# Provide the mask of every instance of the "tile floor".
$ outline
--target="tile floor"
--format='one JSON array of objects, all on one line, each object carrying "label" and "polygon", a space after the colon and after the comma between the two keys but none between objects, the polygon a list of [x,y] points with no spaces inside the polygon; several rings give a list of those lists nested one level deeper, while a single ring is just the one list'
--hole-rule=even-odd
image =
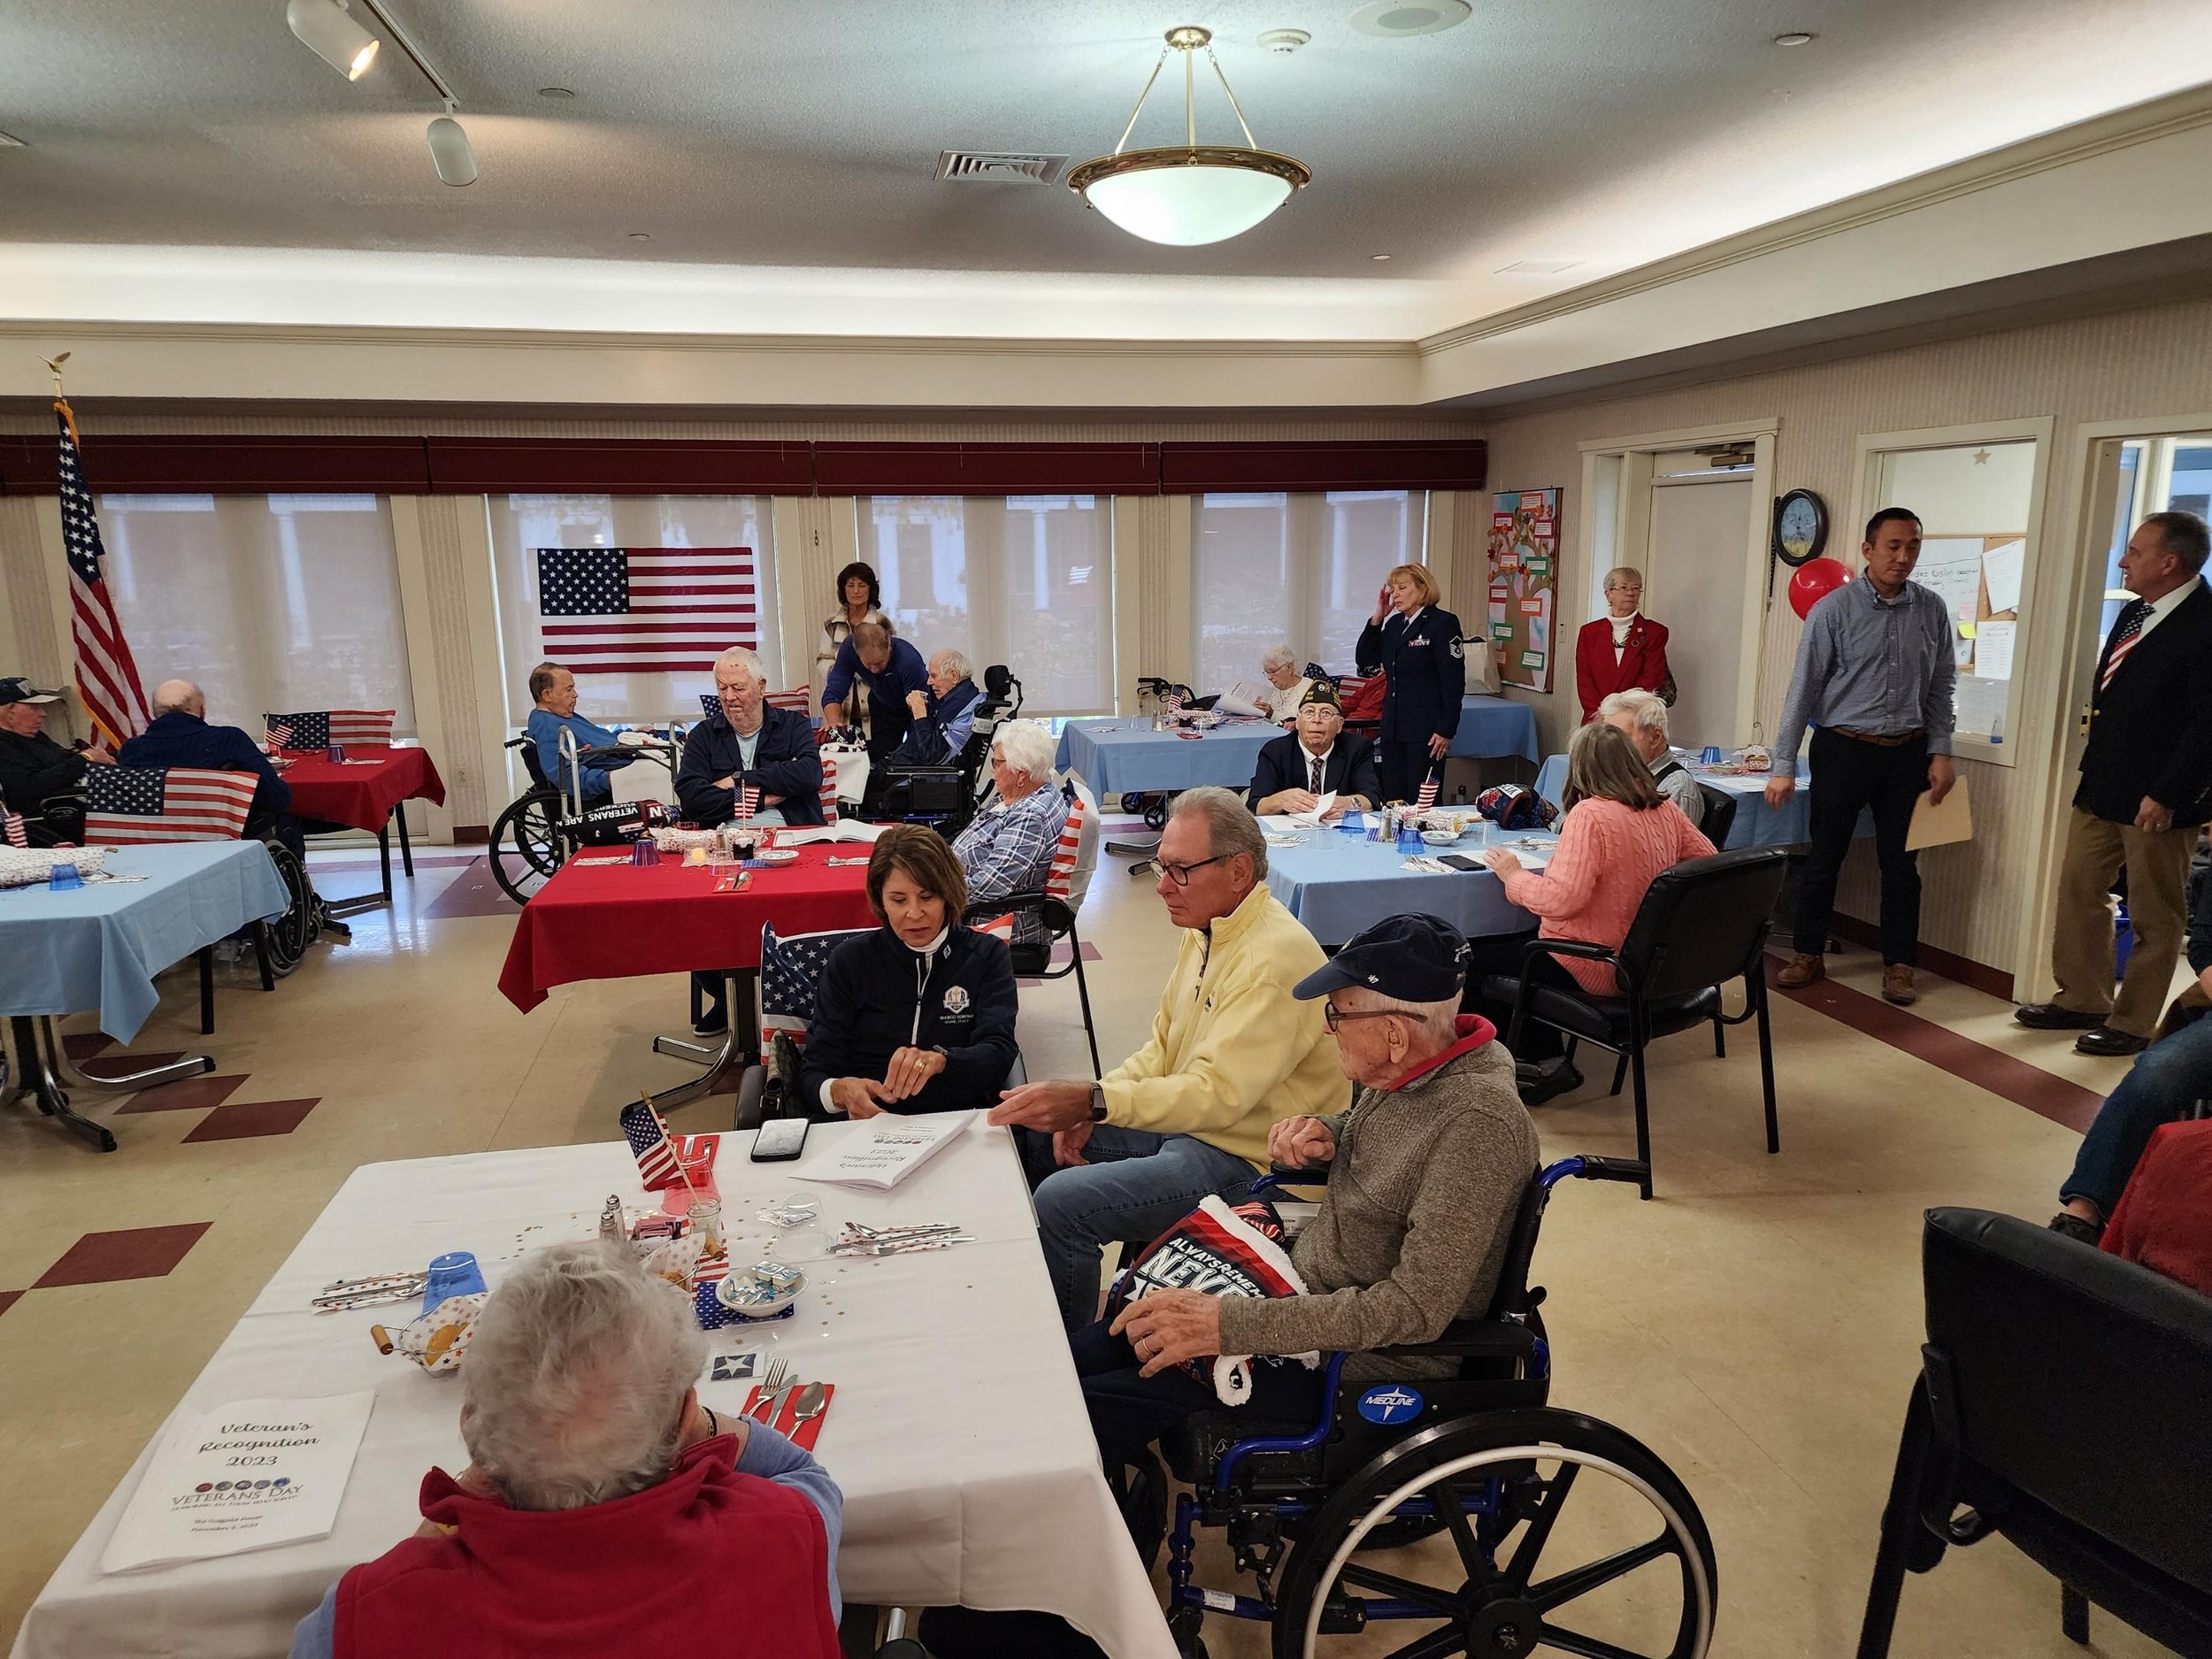
[{"label": "tile floor", "polygon": [[[1537,1264],[1557,1363],[1554,1402],[1615,1422],[1665,1457],[1698,1498],[1717,1543],[1723,1600],[1714,1653],[1740,1659],[1845,1654],[1852,1647],[1918,1334],[1917,1217],[1930,1204],[1964,1202],[2045,1217],[2087,1111],[2124,1066],[2073,1055],[2064,1035],[2018,1032],[2002,1002],[1939,979],[1909,1015],[1878,1002],[1870,958],[1853,951],[1827,986],[1775,1005],[1783,1154],[1761,1150],[1756,1065],[1747,1033],[1722,1062],[1694,1035],[1662,1045],[1651,1069],[1659,1198],[1643,1204],[1624,1187],[1571,1185],[1553,1207]],[[392,911],[358,916],[350,949],[322,948],[265,1003],[249,970],[226,973],[213,1038],[198,1037],[190,969],[176,972],[133,1050],[212,1053],[219,1073],[90,1109],[118,1133],[122,1150],[104,1158],[17,1107],[0,1120],[0,1488],[12,1495],[0,1555],[0,1632],[7,1631],[250,1299],[356,1164],[371,1161],[611,1137],[618,1103],[688,1072],[649,1051],[653,1032],[677,1028],[686,1001],[679,979],[569,986],[526,1018],[495,990],[512,912],[485,900],[482,865],[442,852],[419,861]],[[1905,1659],[2039,1659],[2080,1653],[2059,1635],[2056,1588],[2001,1541],[1953,1554],[1936,1577],[1908,1583],[1894,1652]],[[1149,885],[1108,861],[1083,915],[1092,1002],[1108,1064],[1141,1038],[1174,940]],[[1023,1045],[1032,1076],[1081,1075],[1087,1065],[1071,979],[1024,989]],[[1598,1081],[1538,1114],[1546,1153],[1632,1151],[1626,1111]],[[1215,1655],[1263,1655],[1262,1628],[1214,1619],[1207,1632]],[[2093,1651],[2117,1655],[2160,1651],[2099,1615]],[[720,1127],[727,1100],[707,1099],[672,1115],[680,1130]],[[349,891],[373,865],[341,856],[327,885]]]}]

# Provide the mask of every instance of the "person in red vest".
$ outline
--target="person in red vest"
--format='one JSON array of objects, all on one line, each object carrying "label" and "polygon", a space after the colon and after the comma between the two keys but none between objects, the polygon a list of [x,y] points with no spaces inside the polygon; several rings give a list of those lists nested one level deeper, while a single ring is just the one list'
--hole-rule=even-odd
[{"label": "person in red vest", "polygon": [[812,1456],[761,1423],[718,1416],[695,1397],[708,1348],[688,1296],[646,1273],[628,1252],[595,1240],[550,1247],[525,1260],[487,1300],[462,1363],[461,1435],[473,1461],[457,1479],[434,1467],[421,1485],[422,1527],[379,1559],[349,1570],[295,1632],[291,1659],[416,1659],[426,1654],[470,1655],[472,1659],[593,1659],[618,1651],[836,1659],[841,1492]]},{"label": "person in red vest", "polygon": [[1671,704],[1674,699],[1673,683],[1666,656],[1669,629],[1640,614],[1643,581],[1640,570],[1624,565],[1609,572],[1602,585],[1610,614],[1586,624],[1578,634],[1576,649],[1577,691],[1582,704],[1582,724],[1590,724],[1605,695],[1638,688],[1654,693]]}]

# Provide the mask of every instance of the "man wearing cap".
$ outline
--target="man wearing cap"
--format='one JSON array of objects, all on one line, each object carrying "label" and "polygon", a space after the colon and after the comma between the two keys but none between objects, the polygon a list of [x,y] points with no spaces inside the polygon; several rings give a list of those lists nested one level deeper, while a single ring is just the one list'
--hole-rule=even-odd
[{"label": "man wearing cap", "polygon": [[1260,751],[1247,801],[1256,815],[1292,814],[1314,811],[1324,794],[1336,796],[1325,818],[1334,819],[1350,810],[1369,810],[1381,798],[1372,742],[1363,735],[1344,733],[1340,703],[1334,687],[1325,681],[1310,681],[1298,705],[1294,732],[1269,741]]},{"label": "man wearing cap", "polygon": [[112,764],[116,757],[99,742],[80,752],[65,747],[42,733],[50,705],[60,701],[60,693],[35,689],[24,677],[0,678],[0,798],[10,810],[36,825],[43,819],[50,833],[73,839],[81,827],[81,809],[46,811],[46,803],[54,797],[72,795],[82,781],[88,764]]},{"label": "man wearing cap", "polygon": [[[1428,915],[1402,914],[1377,922],[1296,985],[1294,997],[1323,1004],[1342,1071],[1358,1088],[1349,1110],[1280,1120],[1269,1136],[1269,1155],[1279,1168],[1331,1168],[1317,1215],[1298,1236],[1290,1256],[1307,1294],[1272,1300],[1174,1288],[1152,1292],[1074,1335],[1073,1352],[1094,1428],[1107,1458],[1149,1470],[1149,1443],[1216,1398],[1181,1367],[1213,1356],[1352,1353],[1435,1340],[1452,1321],[1486,1315],[1496,1289],[1518,1207],[1539,1159],[1538,1134],[1517,1093],[1515,1066],[1487,1019],[1458,1012],[1468,945],[1452,926]],[[1297,1364],[1253,1366],[1255,1416],[1300,1417],[1318,1409],[1322,1373]],[[1345,1379],[1451,1375],[1455,1360],[1368,1361],[1350,1359]]]}]

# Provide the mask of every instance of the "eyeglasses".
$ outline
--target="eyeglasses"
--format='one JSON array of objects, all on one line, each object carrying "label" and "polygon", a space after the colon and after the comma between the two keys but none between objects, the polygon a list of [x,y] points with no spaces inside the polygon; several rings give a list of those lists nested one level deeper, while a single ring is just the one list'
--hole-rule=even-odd
[{"label": "eyeglasses", "polygon": [[1323,1010],[1325,1028],[1333,1034],[1342,1022],[1392,1017],[1395,1010],[1347,1011],[1340,1010],[1332,1001],[1325,1002]]},{"label": "eyeglasses", "polygon": [[1187,864],[1164,863],[1158,867],[1179,887],[1187,887],[1194,872],[1237,855],[1218,855],[1207,859]]}]

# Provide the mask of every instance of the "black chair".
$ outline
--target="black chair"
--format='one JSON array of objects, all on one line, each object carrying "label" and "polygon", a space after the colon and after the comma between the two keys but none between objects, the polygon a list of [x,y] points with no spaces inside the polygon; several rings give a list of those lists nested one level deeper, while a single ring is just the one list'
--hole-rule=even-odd
[{"label": "black chair", "polygon": [[[1010,949],[1015,973],[1020,978],[1047,979],[1075,977],[1094,1079],[1102,1075],[1082,958],[1083,946],[1077,931],[1078,851],[1090,807],[1070,783],[1061,787],[1070,811],[1042,889],[971,903],[964,919],[972,926],[1008,915],[1035,914],[1048,930],[1042,941],[1012,942]],[[1070,949],[1069,962],[1056,969],[1051,965],[1051,949],[1064,941]]]},{"label": "black chair", "polygon": [[1702,810],[1699,827],[1716,849],[1724,850],[1738,812],[1738,797],[1708,784],[1699,782],[1698,787],[1702,803]]},{"label": "black chair", "polygon": [[[1780,849],[1755,847],[1683,862],[1655,878],[1618,951],[1593,943],[1561,939],[1533,940],[1524,949],[1521,977],[1492,976],[1485,981],[1485,993],[1493,1002],[1513,1001],[1507,1045],[1517,1049],[1526,1022],[1533,1018],[1564,1033],[1570,1060],[1582,1041],[1620,1055],[1613,1091],[1620,1088],[1622,1069],[1632,1070],[1638,1159],[1645,1167],[1640,1194],[1652,1197],[1645,1052],[1649,1041],[1710,1022],[1717,1056],[1725,1057],[1724,1027],[1755,1019],[1759,1042],[1768,1152],[1778,1152],[1778,1133],[1763,949],[1787,861]],[[1614,964],[1626,995],[1607,998],[1532,979],[1530,970],[1546,954]],[[1741,1014],[1724,1014],[1721,987],[1737,977],[1743,980],[1747,1002]]]},{"label": "black chair", "polygon": [[1947,1548],[2001,1533],[2060,1580],[2063,1633],[2085,1645],[2092,1601],[2183,1655],[2212,1655],[2212,1300],[2143,1267],[2016,1218],[1965,1208],[1929,1210],[1922,1245],[1927,1340],[1909,1401],[1857,1650],[1860,1659],[1885,1659],[1906,1571],[1930,1572]]}]

